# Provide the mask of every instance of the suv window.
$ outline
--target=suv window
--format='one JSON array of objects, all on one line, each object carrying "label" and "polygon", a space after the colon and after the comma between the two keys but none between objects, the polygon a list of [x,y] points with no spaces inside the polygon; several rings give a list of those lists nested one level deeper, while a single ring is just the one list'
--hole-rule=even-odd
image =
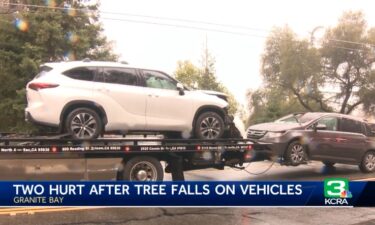
[{"label": "suv window", "polygon": [[43,76],[53,69],[53,68],[46,66],[41,66],[38,73],[35,77],[34,79],[35,79],[39,78]]},{"label": "suv window", "polygon": [[62,73],[65,75],[73,79],[88,81],[93,81],[97,68],[95,67],[77,67],[64,72]]},{"label": "suv window", "polygon": [[338,125],[338,118],[334,117],[324,117],[320,119],[317,122],[317,124],[321,124],[326,126],[326,130],[333,131],[337,131]]},{"label": "suv window", "polygon": [[136,69],[126,68],[104,68],[103,72],[104,82],[109,83],[127,85],[137,85],[137,76],[135,70]]},{"label": "suv window", "polygon": [[145,79],[146,87],[163,89],[176,90],[177,90],[177,82],[171,78],[164,74],[160,72],[155,71],[143,70],[144,77]]},{"label": "suv window", "polygon": [[364,133],[363,127],[361,122],[359,121],[351,120],[353,119],[342,118],[340,121],[340,131],[346,132],[359,133]]}]

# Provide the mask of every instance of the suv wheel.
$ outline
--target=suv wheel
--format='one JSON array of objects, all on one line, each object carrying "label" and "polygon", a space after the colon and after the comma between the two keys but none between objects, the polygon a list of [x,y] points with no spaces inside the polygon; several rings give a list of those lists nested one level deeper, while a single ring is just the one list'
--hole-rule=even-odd
[{"label": "suv wheel", "polygon": [[292,141],[294,142],[290,143],[287,149],[286,154],[286,158],[287,162],[294,166],[296,166],[302,164],[304,161],[305,163],[306,156],[305,147],[298,141]]},{"label": "suv wheel", "polygon": [[101,134],[102,130],[102,122],[98,114],[94,110],[87,108],[78,108],[69,113],[67,117],[65,127],[68,132],[72,135],[73,139],[95,139]]},{"label": "suv wheel", "polygon": [[221,116],[215,112],[205,112],[200,115],[196,121],[194,129],[194,133],[196,138],[203,139],[218,139],[222,137],[224,133],[225,124]]},{"label": "suv wheel", "polygon": [[361,162],[359,166],[360,170],[365,173],[369,173],[375,171],[375,152],[373,151],[368,151],[363,157]]}]

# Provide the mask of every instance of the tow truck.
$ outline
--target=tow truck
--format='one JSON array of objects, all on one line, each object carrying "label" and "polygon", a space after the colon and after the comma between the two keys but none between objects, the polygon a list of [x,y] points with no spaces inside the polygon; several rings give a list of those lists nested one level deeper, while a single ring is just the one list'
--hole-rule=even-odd
[{"label": "tow truck", "polygon": [[0,158],[2,162],[0,166],[2,179],[11,180],[23,179],[36,180],[40,179],[65,180],[109,180],[148,181],[162,181],[165,173],[171,173],[173,181],[184,181],[184,171],[211,168],[222,170],[226,166],[238,168],[242,168],[242,164],[254,160],[253,143],[246,139],[222,139],[212,140],[186,139],[163,139],[156,137],[129,138],[125,136],[113,138],[104,137],[92,140],[78,140],[70,139],[65,135],[49,135],[29,137],[21,137],[8,133],[1,133],[0,138]]}]

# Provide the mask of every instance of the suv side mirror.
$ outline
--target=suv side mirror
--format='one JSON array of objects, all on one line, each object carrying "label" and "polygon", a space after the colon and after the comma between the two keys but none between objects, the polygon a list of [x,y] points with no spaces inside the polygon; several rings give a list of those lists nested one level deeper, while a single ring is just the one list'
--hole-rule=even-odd
[{"label": "suv side mirror", "polygon": [[176,83],[178,84],[175,86],[177,86],[177,90],[178,90],[180,95],[184,95],[185,94],[184,90],[184,86],[180,83]]},{"label": "suv side mirror", "polygon": [[327,128],[328,127],[324,124],[316,124],[314,127],[314,129],[315,131],[320,130],[326,130]]}]

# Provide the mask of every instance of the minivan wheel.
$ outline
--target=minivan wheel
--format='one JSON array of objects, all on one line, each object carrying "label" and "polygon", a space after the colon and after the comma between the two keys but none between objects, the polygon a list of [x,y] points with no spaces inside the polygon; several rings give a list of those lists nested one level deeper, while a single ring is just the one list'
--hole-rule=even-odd
[{"label": "minivan wheel", "polygon": [[124,161],[124,166],[122,175],[122,179],[128,181],[162,181],[164,176],[163,168],[159,160],[153,157],[145,156],[136,156],[129,160],[125,162]]},{"label": "minivan wheel", "polygon": [[102,130],[102,122],[98,114],[94,110],[87,108],[78,108],[69,113],[67,117],[65,127],[66,131],[70,133],[73,139],[95,139],[101,134]]},{"label": "minivan wheel", "polygon": [[369,151],[364,155],[360,164],[359,167],[362,172],[367,173],[374,172],[375,170],[375,152],[373,151]]},{"label": "minivan wheel", "polygon": [[294,166],[297,166],[305,162],[306,158],[306,154],[305,147],[298,141],[293,141],[293,142],[289,144],[287,149],[286,151],[286,155],[285,155],[287,162]]},{"label": "minivan wheel", "polygon": [[200,115],[196,121],[194,129],[194,133],[196,138],[201,139],[218,139],[223,137],[225,125],[223,120],[221,116],[215,112],[205,112]]}]

